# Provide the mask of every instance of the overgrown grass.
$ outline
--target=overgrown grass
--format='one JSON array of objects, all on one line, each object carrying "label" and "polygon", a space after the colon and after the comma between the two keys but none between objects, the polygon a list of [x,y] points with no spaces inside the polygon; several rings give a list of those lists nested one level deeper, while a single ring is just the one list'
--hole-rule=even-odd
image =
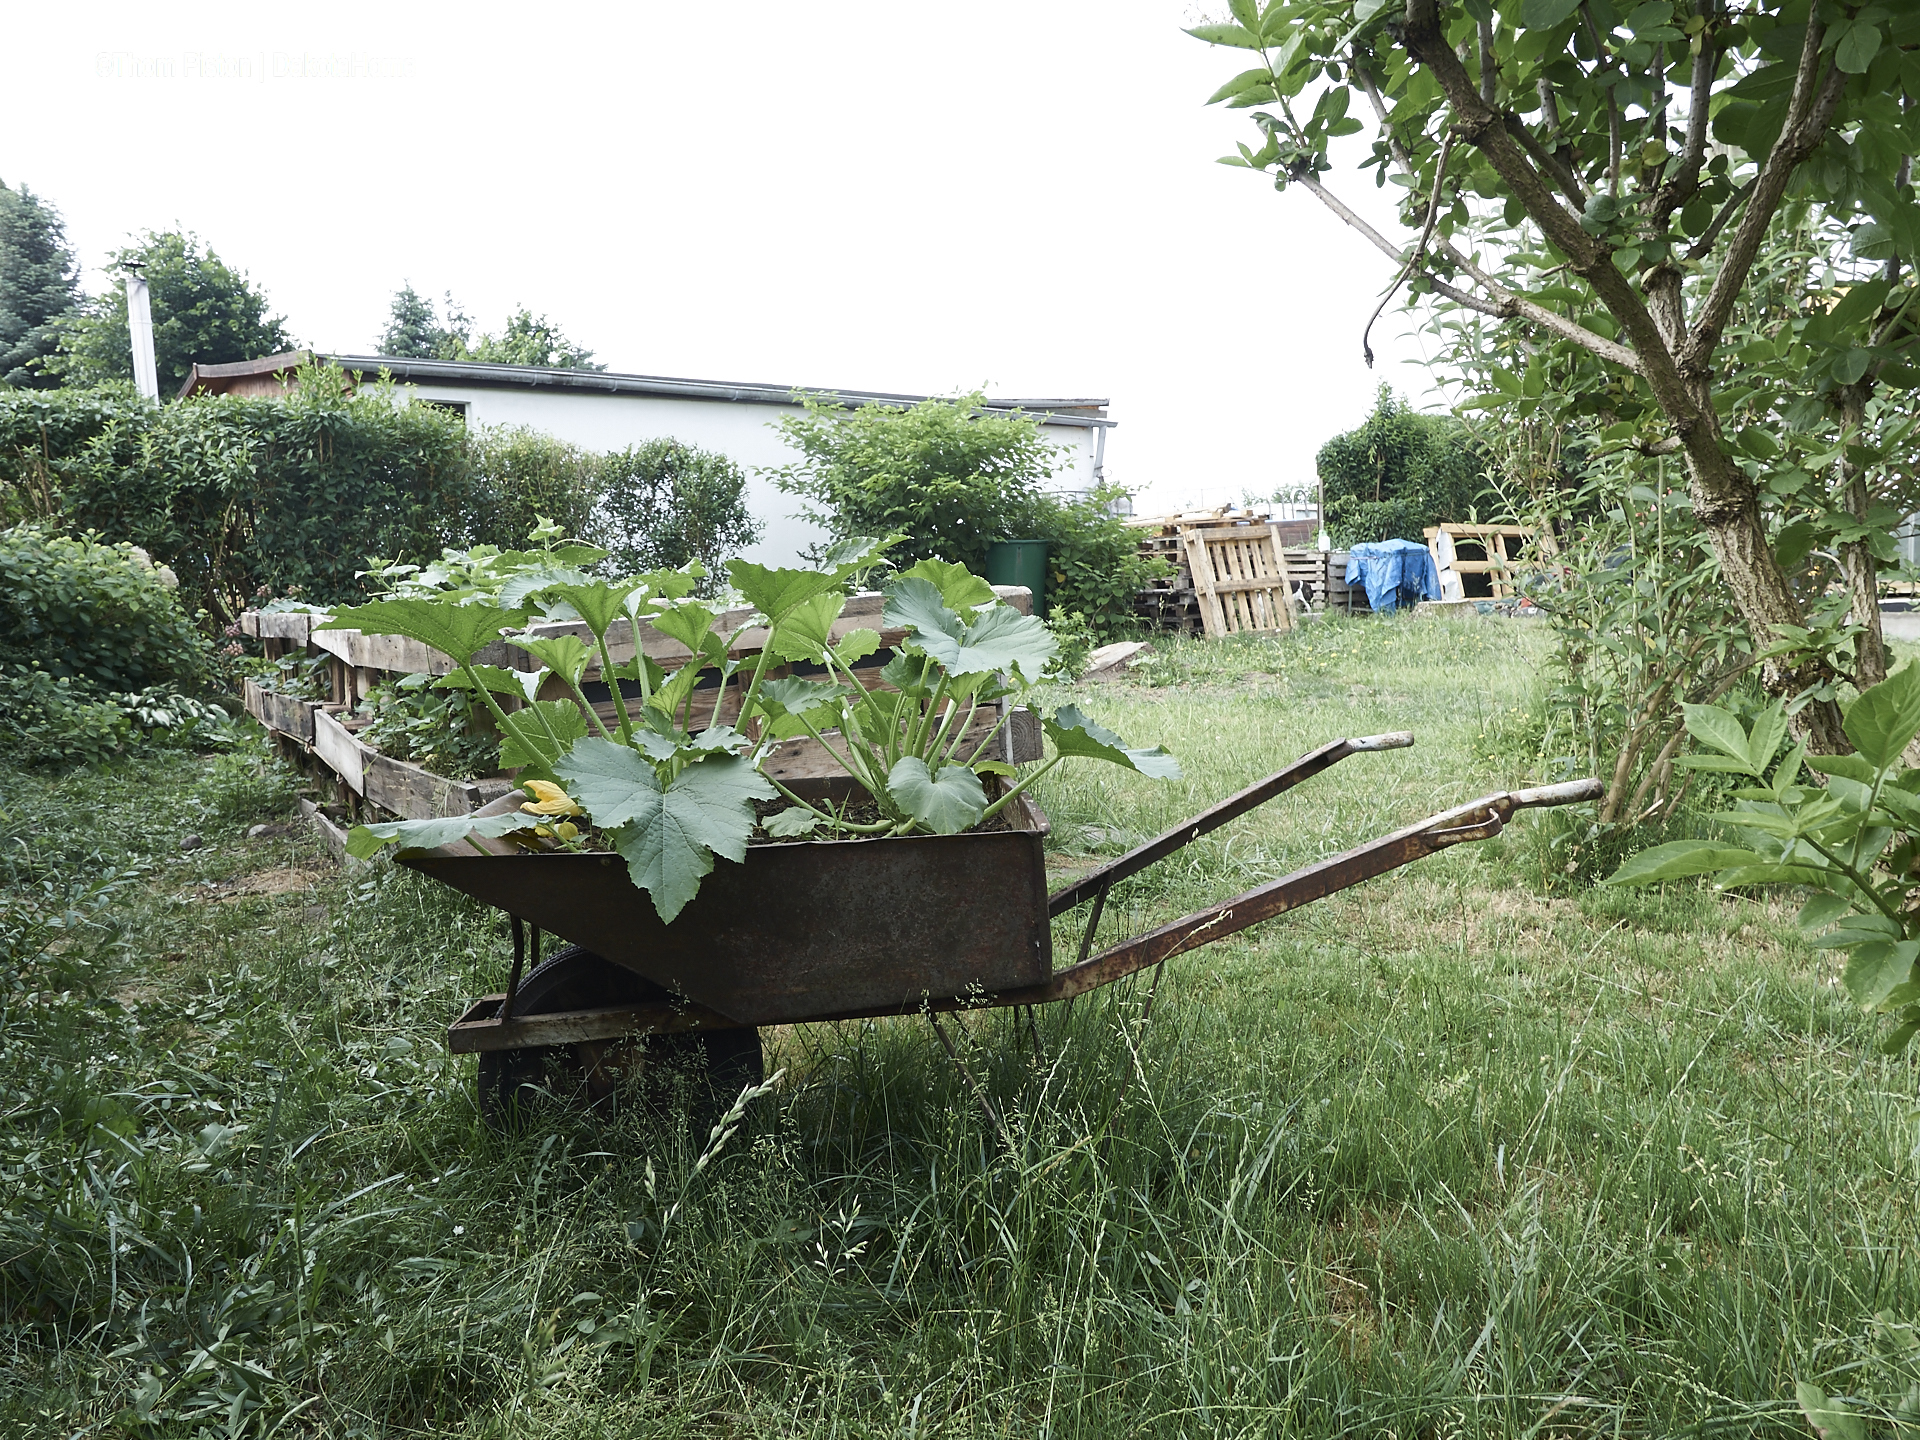
[{"label": "overgrown grass", "polygon": [[[921,1021],[810,1027],[767,1037],[782,1078],[702,1167],[706,1139],[651,1120],[558,1117],[504,1140],[478,1122],[470,1061],[447,1056],[440,1031],[469,997],[502,981],[504,941],[490,913],[387,865],[344,875],[292,827],[247,840],[247,826],[286,817],[290,782],[255,754],[45,779],[2,776],[7,881],[0,1081],[0,1434],[614,1436],[1803,1434],[1793,1380],[1895,1406],[1914,1383],[1914,1072],[1873,1052],[1875,1035],[1792,931],[1789,902],[1722,901],[1704,892],[1542,894],[1557,861],[1517,826],[1172,963],[1148,1025],[1142,987],[1119,986],[1039,1017],[1040,1054],[1006,1011],[965,1027],[962,1053],[1012,1135],[1007,1149]],[[1102,938],[1150,925],[1457,801],[1531,778],[1502,770],[1500,723],[1532,702],[1535,639],[1513,624],[1332,623],[1285,639],[1163,647],[1143,683],[1087,687],[1081,702],[1135,743],[1166,742],[1188,769],[1173,786],[1084,765],[1043,792],[1062,873],[1170,824],[1330,737],[1412,728],[1414,750],[1356,757],[1115,893]]]}]

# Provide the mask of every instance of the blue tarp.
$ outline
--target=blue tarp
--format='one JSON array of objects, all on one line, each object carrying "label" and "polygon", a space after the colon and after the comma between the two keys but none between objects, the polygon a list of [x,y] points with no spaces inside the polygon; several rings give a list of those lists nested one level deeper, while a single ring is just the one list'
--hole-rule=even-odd
[{"label": "blue tarp", "polygon": [[1428,549],[1420,543],[1397,539],[1381,542],[1364,542],[1351,547],[1346,583],[1363,585],[1371,608],[1378,612],[1391,612],[1403,604],[1411,605],[1421,599],[1440,599],[1442,594],[1436,569]]}]

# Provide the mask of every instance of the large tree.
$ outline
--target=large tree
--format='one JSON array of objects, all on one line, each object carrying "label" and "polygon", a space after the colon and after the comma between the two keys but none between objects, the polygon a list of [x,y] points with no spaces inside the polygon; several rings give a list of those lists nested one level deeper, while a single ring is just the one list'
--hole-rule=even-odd
[{"label": "large tree", "polygon": [[[162,397],[178,391],[194,363],[226,363],[268,356],[294,348],[281,316],[270,315],[267,297],[190,232],[150,232],[114,253],[111,269],[141,265],[150,291],[157,373]],[[73,383],[86,384],[108,379],[133,377],[125,287],[117,283],[68,323],[60,354],[48,364]]]},{"label": "large tree", "polygon": [[[1920,379],[1906,363],[1920,223],[1910,184],[1920,78],[1920,7],[1819,0],[1298,0],[1232,0],[1230,19],[1190,33],[1260,57],[1212,98],[1256,111],[1261,143],[1224,159],[1310,191],[1393,262],[1399,285],[1515,330],[1523,360],[1554,356],[1624,444],[1684,457],[1691,500],[1741,614],[1769,650],[1761,672],[1769,688],[1799,701],[1797,725],[1816,749],[1844,749],[1834,680],[1874,681],[1883,663],[1873,585],[1875,561],[1891,551],[1872,485],[1908,432],[1883,392]],[[1810,619],[1774,547],[1781,498],[1805,504],[1809,487],[1824,499],[1806,508],[1847,556],[1856,632],[1839,648]],[[1377,137],[1367,164],[1399,188],[1404,241],[1383,236],[1324,182],[1336,137],[1361,131],[1370,112]],[[1786,230],[1804,234],[1821,262],[1817,292],[1769,315],[1753,296]]]},{"label": "large tree", "polygon": [[468,343],[472,323],[448,292],[445,298],[445,317],[443,321],[431,299],[418,293],[409,282],[393,295],[388,326],[378,343],[379,354],[404,358],[455,360],[469,358]]},{"label": "large tree", "polygon": [[0,385],[19,387],[47,386],[56,382],[39,368],[58,348],[59,332],[57,322],[75,308],[79,299],[75,263],[59,214],[22,184],[16,191],[0,182]]},{"label": "large tree", "polygon": [[500,335],[482,334],[464,358],[492,363],[550,368],[604,371],[606,366],[593,360],[593,352],[570,341],[554,323],[523,306],[511,316]]}]

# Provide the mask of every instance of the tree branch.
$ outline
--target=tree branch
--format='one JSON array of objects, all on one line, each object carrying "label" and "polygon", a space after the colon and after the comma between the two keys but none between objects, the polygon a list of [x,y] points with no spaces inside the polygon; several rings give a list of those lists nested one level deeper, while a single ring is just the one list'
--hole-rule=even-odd
[{"label": "tree branch", "polygon": [[1500,283],[1444,240],[1435,249],[1435,254],[1462,269],[1494,299],[1503,318],[1527,320],[1581,346],[1597,356],[1635,373],[1643,373],[1640,357],[1630,348],[1609,340]]},{"label": "tree branch", "polygon": [[1404,42],[1411,56],[1434,74],[1463,136],[1480,149],[1548,239],[1567,258],[1572,269],[1590,285],[1621,326],[1632,349],[1598,337],[1541,306],[1541,322],[1563,334],[1568,327],[1579,334],[1567,337],[1619,364],[1624,354],[1638,357],[1631,367],[1648,378],[1663,409],[1681,428],[1691,428],[1704,418],[1684,385],[1655,322],[1625,276],[1613,263],[1611,249],[1585,232],[1577,218],[1563,206],[1508,133],[1498,114],[1481,101],[1472,81],[1445,42],[1435,0],[1406,0]]},{"label": "tree branch", "polygon": [[1489,106],[1497,104],[1498,82],[1497,65],[1494,53],[1495,32],[1491,9],[1478,22],[1478,52],[1479,92],[1483,101]]},{"label": "tree branch", "polygon": [[[1433,247],[1433,253],[1467,273],[1489,296],[1479,298],[1426,272],[1417,271],[1439,295],[1492,318],[1529,321],[1591,351],[1599,357],[1635,373],[1643,373],[1639,357],[1634,350],[1611,341],[1497,282],[1444,240]],[[1334,214],[1394,261],[1405,261],[1404,253],[1324,186],[1315,174],[1303,166],[1298,173],[1290,172],[1290,179],[1316,196]]]},{"label": "tree branch", "polygon": [[[1654,219],[1663,229],[1669,217],[1697,191],[1709,132],[1709,116],[1713,81],[1718,70],[1721,50],[1707,43],[1703,34],[1701,51],[1693,60],[1688,131],[1681,163],[1670,175],[1655,198],[1653,210]],[[1706,0],[1696,11],[1704,16],[1712,7],[1712,0]]]},{"label": "tree branch", "polygon": [[1363,329],[1363,352],[1368,369],[1373,367],[1374,355],[1369,344],[1371,328],[1403,281],[1420,266],[1438,219],[1441,195],[1455,138],[1450,132],[1444,142],[1439,156],[1422,232],[1418,242]]},{"label": "tree branch", "polygon": [[1681,371],[1691,377],[1704,373],[1795,169],[1820,145],[1848,78],[1830,61],[1822,74],[1820,47],[1825,29],[1813,8],[1786,121],[1776,143],[1753,182],[1752,191],[1725,258],[1694,324],[1692,336],[1680,357]]},{"label": "tree branch", "polygon": [[1532,134],[1519,115],[1509,111],[1502,115],[1509,134],[1519,142],[1538,166],[1557,183],[1563,195],[1575,206],[1584,210],[1588,200],[1587,193],[1572,169]]},{"label": "tree branch", "polygon": [[1753,179],[1749,178],[1731,195],[1698,240],[1685,252],[1688,260],[1699,260],[1710,254],[1719,235],[1726,225],[1738,211],[1753,188]]},{"label": "tree branch", "polygon": [[1377,83],[1369,71],[1358,64],[1350,62],[1349,73],[1358,80],[1376,116],[1377,122],[1386,141],[1391,155],[1403,174],[1411,176],[1416,172],[1410,156],[1394,134],[1390,126],[1388,111]]}]

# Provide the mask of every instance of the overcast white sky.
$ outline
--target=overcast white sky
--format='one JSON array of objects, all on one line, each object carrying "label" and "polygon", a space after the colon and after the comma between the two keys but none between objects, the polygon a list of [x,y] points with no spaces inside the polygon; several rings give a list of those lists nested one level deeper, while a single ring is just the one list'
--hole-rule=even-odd
[{"label": "overcast white sky", "polygon": [[[1305,194],[1212,162],[1253,131],[1245,115],[1202,105],[1244,61],[1180,34],[1198,7],[1186,0],[979,0],[963,6],[745,0],[724,6],[641,2],[621,5],[43,5],[10,12],[0,78],[11,120],[0,143],[0,180],[29,186],[60,208],[96,291],[107,252],[142,228],[190,227],[264,288],[300,340],[333,350],[369,351],[402,281],[436,296],[450,289],[484,329],[523,303],[551,317],[616,371],[935,394],[980,385],[999,395],[1108,397],[1113,408],[1107,472],[1141,494],[1141,510],[1218,503],[1310,480],[1317,446],[1364,416],[1379,380],[1429,401],[1420,348],[1396,312],[1375,328],[1376,370],[1364,368],[1359,335],[1391,268]],[[1390,216],[1370,180],[1348,172],[1339,188],[1384,226]]]}]

